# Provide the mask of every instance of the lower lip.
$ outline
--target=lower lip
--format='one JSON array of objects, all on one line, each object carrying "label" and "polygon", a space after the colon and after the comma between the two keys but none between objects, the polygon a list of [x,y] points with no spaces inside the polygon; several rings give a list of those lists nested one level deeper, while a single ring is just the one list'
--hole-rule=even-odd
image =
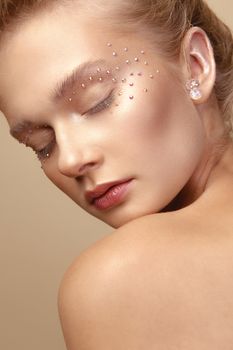
[{"label": "lower lip", "polygon": [[119,184],[112,187],[102,196],[94,200],[93,204],[97,209],[102,210],[107,209],[121,203],[125,197],[128,192],[132,179],[131,180],[124,183]]}]

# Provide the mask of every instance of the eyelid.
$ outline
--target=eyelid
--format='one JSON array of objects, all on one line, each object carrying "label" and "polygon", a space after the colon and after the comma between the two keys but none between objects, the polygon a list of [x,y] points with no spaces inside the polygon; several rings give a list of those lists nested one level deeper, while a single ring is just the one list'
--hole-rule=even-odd
[{"label": "eyelid", "polygon": [[[106,98],[105,98],[98,103],[93,107],[81,115],[90,115],[97,114],[97,113],[110,107],[114,100],[114,95],[115,89],[113,89]],[[103,105],[103,108],[100,106]]]}]

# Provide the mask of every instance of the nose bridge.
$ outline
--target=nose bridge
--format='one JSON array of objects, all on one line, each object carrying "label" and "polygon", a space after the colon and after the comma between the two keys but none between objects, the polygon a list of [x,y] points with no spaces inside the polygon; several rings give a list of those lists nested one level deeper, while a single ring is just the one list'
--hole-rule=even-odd
[{"label": "nose bridge", "polygon": [[95,167],[100,163],[101,157],[100,152],[93,146],[91,141],[88,138],[86,133],[84,133],[84,130],[81,130],[80,126],[75,123],[63,122],[56,124],[56,130],[55,130],[58,149],[58,168],[60,172],[64,175],[71,177],[77,177],[83,175]]}]

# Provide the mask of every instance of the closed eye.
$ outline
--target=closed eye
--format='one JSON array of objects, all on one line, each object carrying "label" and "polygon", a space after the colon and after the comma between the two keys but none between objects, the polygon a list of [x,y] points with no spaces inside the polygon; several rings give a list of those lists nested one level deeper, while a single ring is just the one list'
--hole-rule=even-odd
[{"label": "closed eye", "polygon": [[102,111],[111,107],[112,103],[113,103],[115,98],[114,95],[114,90],[113,90],[108,97],[99,103],[94,107],[90,109],[82,115],[89,115],[96,114]]}]

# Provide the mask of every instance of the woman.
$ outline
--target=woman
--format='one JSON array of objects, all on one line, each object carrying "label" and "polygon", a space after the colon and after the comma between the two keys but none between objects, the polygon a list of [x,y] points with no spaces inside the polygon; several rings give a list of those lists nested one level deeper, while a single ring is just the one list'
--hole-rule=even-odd
[{"label": "woman", "polygon": [[68,350],[81,349],[230,349],[233,343],[232,253],[233,243],[233,143],[231,138],[233,73],[232,68],[232,36],[229,30],[213,13],[202,0],[126,1],[54,1],[50,0],[12,1],[4,0],[1,6],[0,88],[1,108],[7,119],[11,134],[21,142],[34,149],[48,178],[87,212],[115,228],[113,234],[99,241],[81,254],[67,271],[60,286],[58,306]]}]

